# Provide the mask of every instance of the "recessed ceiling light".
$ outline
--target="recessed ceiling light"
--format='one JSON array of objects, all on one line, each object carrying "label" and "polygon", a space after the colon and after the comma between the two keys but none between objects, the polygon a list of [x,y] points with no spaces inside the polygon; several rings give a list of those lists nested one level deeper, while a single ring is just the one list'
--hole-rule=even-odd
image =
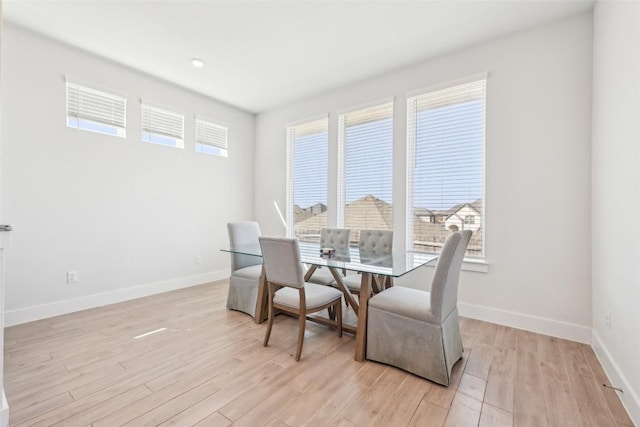
[{"label": "recessed ceiling light", "polygon": [[203,68],[205,64],[203,60],[198,58],[193,58],[192,61],[192,65],[197,68]]}]

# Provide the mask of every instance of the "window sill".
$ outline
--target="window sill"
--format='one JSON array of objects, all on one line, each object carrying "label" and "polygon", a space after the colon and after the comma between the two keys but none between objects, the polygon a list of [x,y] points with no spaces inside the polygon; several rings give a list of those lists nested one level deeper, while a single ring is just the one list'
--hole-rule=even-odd
[{"label": "window sill", "polygon": [[[469,259],[464,259],[461,269],[463,271],[468,271],[482,273],[489,273],[489,263],[483,260]],[[428,263],[427,267],[436,267],[436,262]]]},{"label": "window sill", "polygon": [[463,260],[462,271],[469,271],[483,273],[489,273],[489,265],[486,261],[482,260]]}]

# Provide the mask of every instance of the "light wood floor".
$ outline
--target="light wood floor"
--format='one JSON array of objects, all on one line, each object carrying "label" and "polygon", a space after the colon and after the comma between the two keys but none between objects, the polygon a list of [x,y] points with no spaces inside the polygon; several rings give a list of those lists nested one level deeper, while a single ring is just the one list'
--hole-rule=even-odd
[{"label": "light wood floor", "polygon": [[256,325],[249,316],[225,309],[227,282],[219,282],[7,328],[5,332],[5,388],[11,411],[10,425],[110,426],[194,426],[291,426],[306,425],[373,426],[435,425],[482,426],[628,426],[632,425],[614,391],[603,388],[604,374],[590,346],[469,319],[461,319],[465,356],[455,367],[453,384],[448,389],[391,367],[373,362],[354,362],[354,338],[348,334],[338,339],[336,332],[309,322],[301,362],[294,362],[297,320],[283,316],[277,318],[268,348],[262,346],[265,325]]}]

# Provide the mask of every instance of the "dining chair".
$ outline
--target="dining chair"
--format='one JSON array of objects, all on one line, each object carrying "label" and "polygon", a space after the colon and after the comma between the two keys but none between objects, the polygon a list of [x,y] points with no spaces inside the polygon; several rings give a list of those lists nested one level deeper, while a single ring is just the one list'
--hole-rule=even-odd
[{"label": "dining chair", "polygon": [[301,261],[299,246],[297,239],[273,237],[260,237],[259,241],[261,246],[268,290],[268,324],[264,341],[264,347],[268,344],[276,311],[283,312],[298,316],[299,320],[298,340],[295,360],[299,362],[302,351],[307,315],[330,308],[337,314],[334,321],[328,320],[327,323],[336,327],[340,336],[342,336],[342,293],[338,290],[331,287],[310,283],[304,281],[304,268]]},{"label": "dining chair", "polygon": [[372,360],[395,366],[445,386],[449,385],[453,366],[462,356],[463,349],[459,327],[457,304],[458,283],[462,262],[472,233],[469,229],[450,234],[446,240],[440,253],[434,273],[430,293],[410,288],[395,286],[381,292],[370,299],[368,309],[366,357]]},{"label": "dining chair", "polygon": [[[258,256],[254,256],[235,253],[231,253],[231,273],[226,308],[243,312],[255,318],[260,278],[262,269],[262,258]],[[249,221],[227,223],[230,248],[233,249],[244,246],[255,245],[259,245],[259,238],[261,234],[259,226],[257,222]]]},{"label": "dining chair", "polygon": [[[389,230],[361,230],[359,238],[359,250],[361,262],[368,259],[373,261],[377,258],[390,255],[392,253],[393,241],[393,231]],[[350,292],[355,294],[359,294],[361,286],[361,274],[352,274],[345,277],[343,282]],[[373,291],[377,293],[385,285],[387,278],[381,279],[375,276],[372,282]]]},{"label": "dining chair", "polygon": [[[349,253],[350,235],[351,231],[350,229],[337,228],[324,228],[321,230],[320,241],[320,248],[334,248],[336,255],[348,255]],[[307,282],[330,286],[335,283],[335,279],[329,268],[318,267],[307,280]],[[347,271],[343,271],[343,277]]]}]

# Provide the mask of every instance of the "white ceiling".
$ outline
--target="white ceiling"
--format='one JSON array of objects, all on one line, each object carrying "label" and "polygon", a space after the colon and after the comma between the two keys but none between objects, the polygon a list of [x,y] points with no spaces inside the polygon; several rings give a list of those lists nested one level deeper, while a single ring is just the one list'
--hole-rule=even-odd
[{"label": "white ceiling", "polygon": [[[257,1],[80,0],[3,0],[3,15],[5,20],[217,99],[251,112],[261,112],[301,98],[362,80],[501,35],[590,10],[594,2],[585,0],[417,1]],[[190,63],[195,56],[207,62],[204,69],[196,69]]]}]

